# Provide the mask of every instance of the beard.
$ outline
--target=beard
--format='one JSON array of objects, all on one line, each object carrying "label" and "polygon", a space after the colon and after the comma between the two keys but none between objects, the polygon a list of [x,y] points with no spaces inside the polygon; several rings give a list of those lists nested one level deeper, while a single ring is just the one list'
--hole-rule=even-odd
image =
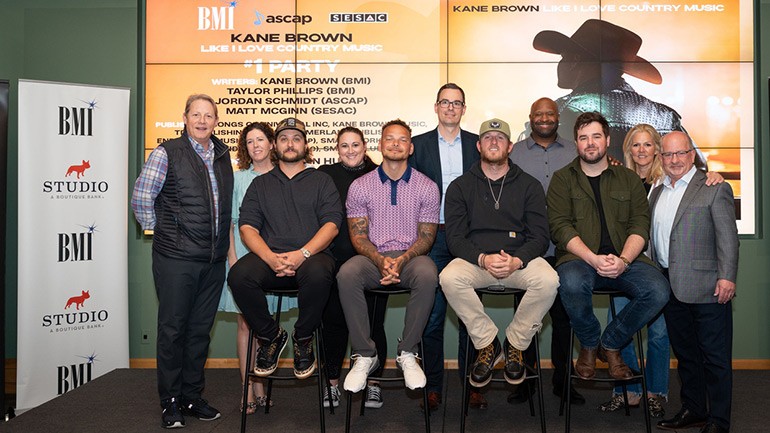
[{"label": "beard", "polygon": [[491,156],[486,152],[481,152],[480,158],[483,162],[494,165],[501,165],[508,160],[508,154],[502,152],[497,156]]},{"label": "beard", "polygon": [[298,149],[294,149],[294,156],[287,156],[286,151],[276,151],[278,159],[286,163],[293,163],[303,161],[306,155],[305,147]]},{"label": "beard", "polygon": [[585,151],[580,153],[579,156],[581,160],[589,164],[595,164],[599,162],[605,157],[606,153],[606,149],[603,151],[597,151],[596,155],[592,157],[589,157]]}]

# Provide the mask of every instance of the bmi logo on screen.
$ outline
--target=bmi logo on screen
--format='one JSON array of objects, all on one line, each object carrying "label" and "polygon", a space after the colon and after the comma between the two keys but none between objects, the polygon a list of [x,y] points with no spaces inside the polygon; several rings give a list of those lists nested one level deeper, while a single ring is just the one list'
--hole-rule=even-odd
[{"label": "bmi logo on screen", "polygon": [[57,395],[63,394],[87,383],[92,380],[92,367],[96,359],[96,354],[86,356],[78,356],[86,360],[86,362],[57,366]]},{"label": "bmi logo on screen", "polygon": [[81,101],[87,105],[84,107],[78,107],[58,106],[58,135],[89,136],[93,136],[93,113],[97,106],[97,102],[94,100],[90,101]]},{"label": "bmi logo on screen", "polygon": [[388,23],[388,13],[382,12],[376,12],[374,13],[330,13],[329,18],[330,23]]},{"label": "bmi logo on screen", "polygon": [[197,30],[234,30],[234,11],[236,2],[232,1],[229,6],[217,7],[198,7],[198,26]]},{"label": "bmi logo on screen", "polygon": [[93,257],[93,236],[96,231],[96,223],[89,225],[79,225],[86,230],[81,232],[57,233],[58,241],[58,262],[73,262],[92,261]]}]

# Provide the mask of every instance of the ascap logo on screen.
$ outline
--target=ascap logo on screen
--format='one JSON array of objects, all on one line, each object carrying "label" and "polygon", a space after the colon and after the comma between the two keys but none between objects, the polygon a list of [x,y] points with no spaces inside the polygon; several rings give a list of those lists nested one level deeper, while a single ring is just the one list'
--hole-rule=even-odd
[{"label": "ascap logo on screen", "polygon": [[388,23],[388,14],[383,12],[369,13],[338,13],[330,13],[329,18],[329,23]]},{"label": "ascap logo on screen", "polygon": [[86,362],[57,366],[57,391],[58,395],[63,394],[80,386],[92,380],[92,366],[96,360],[96,353],[88,356],[78,356],[86,360]]},{"label": "ascap logo on screen", "polygon": [[81,261],[92,261],[93,255],[93,236],[96,231],[96,223],[89,225],[79,225],[87,230],[86,231],[69,233],[58,233],[58,262]]},{"label": "ascap logo on screen", "polygon": [[51,199],[101,199],[105,198],[104,194],[109,190],[109,186],[108,181],[88,179],[92,164],[89,159],[81,159],[80,163],[76,163],[68,165],[66,171],[62,168],[60,173],[64,172],[64,176],[59,179],[48,179],[43,181],[42,192],[46,194],[51,194]]},{"label": "ascap logo on screen", "polygon": [[255,10],[256,18],[253,23],[258,26],[264,24],[269,24],[292,23],[304,25],[310,23],[313,19],[311,15],[265,15]]},{"label": "ascap logo on screen", "polygon": [[80,288],[69,290],[61,296],[60,305],[55,312],[48,314],[44,314],[41,319],[41,327],[49,329],[49,333],[77,332],[104,327],[109,317],[109,313],[106,309],[96,310],[86,310],[88,304],[92,303],[92,297],[95,296],[90,294],[91,289],[87,290]]},{"label": "ascap logo on screen", "polygon": [[87,105],[84,107],[76,107],[58,106],[58,135],[93,136],[93,117],[94,111],[97,107],[97,103],[95,100],[85,101],[80,100]]},{"label": "ascap logo on screen", "polygon": [[234,12],[237,1],[229,1],[227,6],[213,7],[198,7],[198,30],[234,30]]}]

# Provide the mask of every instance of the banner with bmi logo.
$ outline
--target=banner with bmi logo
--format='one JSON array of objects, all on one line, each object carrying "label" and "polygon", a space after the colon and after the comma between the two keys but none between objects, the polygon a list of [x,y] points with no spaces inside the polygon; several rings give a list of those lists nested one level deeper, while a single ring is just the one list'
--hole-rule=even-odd
[{"label": "banner with bmi logo", "polygon": [[130,89],[85,85],[19,80],[18,231],[18,337],[17,360],[17,407],[21,411],[32,408],[117,368],[127,368],[129,364],[128,337],[127,248],[127,174],[129,107]]}]

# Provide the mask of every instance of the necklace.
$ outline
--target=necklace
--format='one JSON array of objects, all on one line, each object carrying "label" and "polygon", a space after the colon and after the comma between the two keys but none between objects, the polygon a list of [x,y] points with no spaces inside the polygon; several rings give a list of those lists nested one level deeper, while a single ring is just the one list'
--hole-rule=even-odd
[{"label": "necklace", "polygon": [[493,199],[495,203],[494,206],[495,210],[499,210],[500,206],[500,201],[502,194],[504,184],[507,173],[503,176],[500,189],[499,194],[495,197],[489,177],[487,177],[487,179],[490,191]]}]

